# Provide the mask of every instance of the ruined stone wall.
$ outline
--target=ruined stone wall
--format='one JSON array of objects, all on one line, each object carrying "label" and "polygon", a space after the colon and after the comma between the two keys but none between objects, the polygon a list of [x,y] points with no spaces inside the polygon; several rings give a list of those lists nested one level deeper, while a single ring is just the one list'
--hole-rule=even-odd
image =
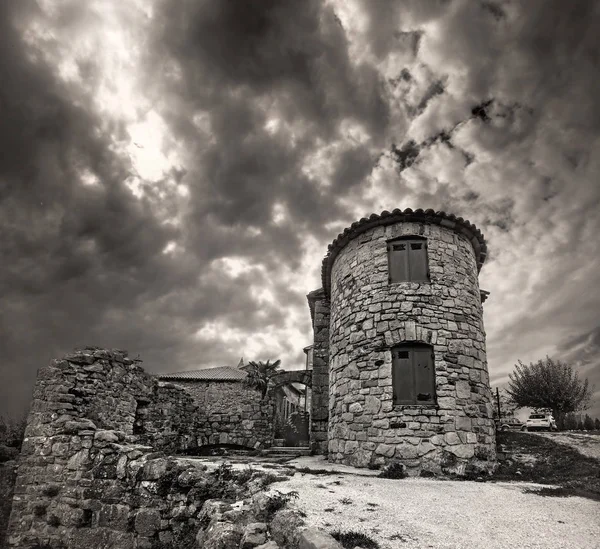
[{"label": "ruined stone wall", "polygon": [[[181,388],[171,384],[158,383],[153,379],[153,390],[148,399],[137,399],[133,432],[137,442],[149,445],[158,450],[173,454],[188,451],[202,445],[202,441],[198,436],[200,425],[204,426],[203,418],[193,398]],[[216,430],[221,426],[215,425]]]},{"label": "ruined stone wall", "polygon": [[[331,274],[329,460],[361,466],[384,463],[399,458],[414,475],[421,470],[463,472],[467,464],[488,469],[492,468],[495,460],[495,435],[485,349],[485,340],[476,262],[472,246],[465,236],[438,225],[406,222],[372,228],[350,240],[335,259]],[[437,401],[435,405],[393,405],[391,347],[404,342],[424,342],[434,347]],[[389,285],[386,241],[402,235],[420,235],[428,238],[429,283],[403,282]]]},{"label": "ruined stone wall", "polygon": [[[75,536],[75,528],[83,531],[93,524],[103,527],[112,521],[104,513],[113,513],[114,509],[100,505],[100,500],[116,505],[124,495],[117,480],[127,459],[138,457],[142,452],[134,450],[129,456],[120,452],[117,442],[133,441],[133,430],[138,399],[150,400],[153,392],[153,380],[144,374],[142,369],[122,353],[99,350],[86,350],[52,362],[39,370],[19,461],[8,535],[9,547],[28,547],[41,540],[60,541],[74,547],[94,546]],[[118,529],[105,534],[115,540],[121,537]]]},{"label": "ruined stone wall", "polygon": [[249,387],[238,381],[177,381],[172,384],[185,390],[198,408],[199,422],[197,428],[198,445],[223,444],[234,444],[254,448],[271,447],[273,438],[274,401],[268,397],[261,401],[261,391]]},{"label": "ruined stone wall", "polygon": [[[244,419],[229,415],[204,415],[186,389],[170,384],[161,384],[122,352],[93,349],[82,350],[51,363],[39,370],[19,461],[8,531],[9,547],[30,547],[47,542],[53,547],[81,547],[150,548],[152,544],[172,539],[185,521],[200,509],[188,498],[190,487],[181,485],[173,492],[167,490],[173,480],[173,462],[158,456],[196,447],[216,438],[221,440],[220,432],[238,432],[232,422],[243,423]],[[247,405],[246,413],[250,418],[259,413],[254,405]],[[246,445],[257,445],[258,437],[246,439]],[[256,434],[261,432],[261,419],[257,419]],[[250,423],[244,427],[249,433]]]}]

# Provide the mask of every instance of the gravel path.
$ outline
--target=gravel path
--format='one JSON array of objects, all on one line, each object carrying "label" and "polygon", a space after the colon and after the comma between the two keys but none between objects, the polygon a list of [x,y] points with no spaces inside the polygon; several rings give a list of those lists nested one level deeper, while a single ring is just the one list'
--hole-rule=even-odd
[{"label": "gravel path", "polygon": [[[282,492],[297,491],[299,495],[295,505],[307,513],[307,522],[330,531],[338,529],[360,531],[378,541],[382,549],[400,548],[407,549],[427,548],[442,549],[600,549],[600,503],[577,497],[563,498],[545,497],[523,492],[528,488],[539,488],[541,485],[526,483],[481,483],[424,479],[391,480],[333,472],[327,475],[297,473],[288,481],[276,483],[272,487]],[[314,469],[320,466],[307,460],[307,465]],[[302,461],[316,458],[300,458],[296,464],[302,466]]]}]

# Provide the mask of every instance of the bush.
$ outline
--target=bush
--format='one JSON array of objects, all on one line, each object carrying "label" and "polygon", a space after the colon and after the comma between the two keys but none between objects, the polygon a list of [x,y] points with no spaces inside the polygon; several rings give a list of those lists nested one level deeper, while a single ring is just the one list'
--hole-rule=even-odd
[{"label": "bush", "polygon": [[266,508],[266,512],[268,516],[270,516],[287,505],[290,501],[299,497],[298,491],[292,491],[288,493],[282,493],[277,491],[275,495],[269,497],[268,502]]},{"label": "bush", "polygon": [[26,417],[22,417],[17,419],[0,415],[0,445],[17,448],[20,452],[26,426]]},{"label": "bush", "polygon": [[304,412],[294,412],[289,417],[283,428],[283,436],[287,446],[298,446],[302,443],[306,443],[309,439],[309,414]]},{"label": "bush", "polygon": [[388,465],[380,472],[378,476],[379,478],[398,479],[403,479],[407,476],[404,464],[403,464],[398,461],[394,461]]},{"label": "bush", "polygon": [[380,545],[374,540],[365,534],[360,532],[352,531],[343,532],[338,530],[331,533],[331,536],[335,539],[346,549],[353,549],[358,546],[364,549],[379,549]]}]

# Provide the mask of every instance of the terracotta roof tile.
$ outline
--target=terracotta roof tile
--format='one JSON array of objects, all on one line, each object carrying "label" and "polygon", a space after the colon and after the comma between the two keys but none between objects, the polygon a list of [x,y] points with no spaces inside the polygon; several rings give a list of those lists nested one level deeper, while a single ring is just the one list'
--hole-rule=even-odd
[{"label": "terracotta roof tile", "polygon": [[219,366],[221,367],[216,367],[198,370],[191,370],[180,372],[157,374],[157,377],[161,380],[179,380],[183,381],[187,380],[194,381],[234,381],[243,380],[247,375],[247,373],[237,368],[229,366]]}]

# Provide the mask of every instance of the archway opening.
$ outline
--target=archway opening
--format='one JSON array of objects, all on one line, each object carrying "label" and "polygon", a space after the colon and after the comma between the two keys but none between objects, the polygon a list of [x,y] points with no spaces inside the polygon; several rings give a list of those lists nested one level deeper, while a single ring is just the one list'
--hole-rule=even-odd
[{"label": "archway opening", "polygon": [[312,371],[303,370],[282,372],[271,378],[269,386],[269,394],[274,403],[274,437],[273,446],[296,447],[310,447],[311,391]]}]

